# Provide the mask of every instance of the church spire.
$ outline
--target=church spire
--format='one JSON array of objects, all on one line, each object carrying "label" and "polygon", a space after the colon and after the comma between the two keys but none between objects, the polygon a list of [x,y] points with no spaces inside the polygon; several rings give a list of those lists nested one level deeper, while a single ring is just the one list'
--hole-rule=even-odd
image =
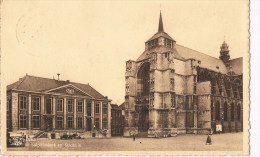
[{"label": "church spire", "polygon": [[164,32],[163,24],[161,12],[160,10],[160,14],[159,23],[158,32]]}]

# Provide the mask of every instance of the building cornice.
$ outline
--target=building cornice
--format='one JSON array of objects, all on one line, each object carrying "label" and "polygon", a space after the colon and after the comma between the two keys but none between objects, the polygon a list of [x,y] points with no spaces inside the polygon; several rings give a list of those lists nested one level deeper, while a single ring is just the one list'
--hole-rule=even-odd
[{"label": "building cornice", "polygon": [[111,102],[113,100],[107,99],[106,99],[92,98],[94,97],[90,98],[88,96],[74,95],[61,94],[57,93],[40,92],[32,91],[21,90],[15,89],[11,89],[13,90],[8,90],[8,92],[15,91],[20,92],[31,93],[35,94],[48,95],[59,96],[68,97],[81,98],[91,100],[103,101],[107,101]]}]

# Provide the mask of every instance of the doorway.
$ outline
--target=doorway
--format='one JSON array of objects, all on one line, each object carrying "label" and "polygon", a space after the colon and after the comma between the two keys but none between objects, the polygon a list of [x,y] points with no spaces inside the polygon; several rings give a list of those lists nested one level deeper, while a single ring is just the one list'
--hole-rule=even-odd
[{"label": "doorway", "polygon": [[136,106],[137,120],[137,125],[139,134],[140,133],[143,133],[141,132],[147,133],[147,132],[149,128],[149,114],[148,105],[143,105],[141,106]]},{"label": "doorway", "polygon": [[44,130],[48,132],[48,131],[52,131],[53,129],[53,118],[51,117],[45,117],[44,122],[44,126],[45,124],[44,129]]}]

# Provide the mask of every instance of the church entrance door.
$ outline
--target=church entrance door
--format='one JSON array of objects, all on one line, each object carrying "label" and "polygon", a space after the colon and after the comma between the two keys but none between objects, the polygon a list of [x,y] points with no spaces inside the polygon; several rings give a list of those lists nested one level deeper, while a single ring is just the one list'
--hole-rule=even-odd
[{"label": "church entrance door", "polygon": [[137,118],[137,123],[138,131],[139,135],[142,135],[147,136],[147,132],[149,128],[149,114],[148,105],[138,105],[140,106],[136,106]]}]

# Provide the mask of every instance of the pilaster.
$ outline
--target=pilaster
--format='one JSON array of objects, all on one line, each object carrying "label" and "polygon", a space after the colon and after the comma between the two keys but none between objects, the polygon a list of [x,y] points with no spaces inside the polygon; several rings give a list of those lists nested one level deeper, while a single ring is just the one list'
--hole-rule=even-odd
[{"label": "pilaster", "polygon": [[86,129],[87,125],[86,127],[86,123],[87,119],[86,121],[87,113],[86,115],[87,107],[87,101],[85,98],[83,101],[83,128]]},{"label": "pilaster", "polygon": [[107,107],[108,105],[108,112],[107,110],[108,116],[108,121],[107,119],[108,123],[108,135],[110,138],[111,134],[111,102],[108,102]]},{"label": "pilaster", "polygon": [[19,102],[18,93],[14,92],[11,92],[12,101],[11,108],[12,114],[11,112],[12,122],[12,131],[14,131],[18,130],[19,126],[17,125],[19,125],[18,120],[19,122],[19,116],[18,112],[19,114],[18,109],[19,109],[18,105],[19,107]]},{"label": "pilaster", "polygon": [[32,105],[31,94],[29,94],[28,97],[28,130],[32,129],[31,123],[32,121]]},{"label": "pilaster", "polygon": [[45,104],[43,103],[45,103],[45,99],[44,95],[41,95],[41,116],[42,114],[41,119],[41,124],[43,125],[40,126],[43,131],[44,127],[44,116],[43,116],[45,112],[44,113],[45,108]]},{"label": "pilaster", "polygon": [[74,129],[78,128],[77,127],[77,119],[76,115],[77,111],[77,102],[75,98],[74,101],[74,107],[73,105],[74,109],[73,108],[74,112],[73,113],[74,117],[73,115],[74,121],[73,119],[74,123],[73,121]]},{"label": "pilaster", "polygon": [[100,129],[103,129],[103,102],[101,102],[100,105]]},{"label": "pilaster", "polygon": [[95,125],[94,122],[95,115],[94,112],[95,102],[93,99],[91,102],[91,115],[92,125],[92,130],[94,125]]},{"label": "pilaster", "polygon": [[56,127],[56,99],[54,96],[52,100],[53,101],[52,105],[53,103],[52,110],[53,108],[52,112],[53,110],[52,114],[54,115],[53,118],[53,129],[57,128]]},{"label": "pilaster", "polygon": [[66,129],[67,125],[66,127],[67,121],[67,98],[64,98],[64,116],[63,120],[64,124],[64,129]]}]

